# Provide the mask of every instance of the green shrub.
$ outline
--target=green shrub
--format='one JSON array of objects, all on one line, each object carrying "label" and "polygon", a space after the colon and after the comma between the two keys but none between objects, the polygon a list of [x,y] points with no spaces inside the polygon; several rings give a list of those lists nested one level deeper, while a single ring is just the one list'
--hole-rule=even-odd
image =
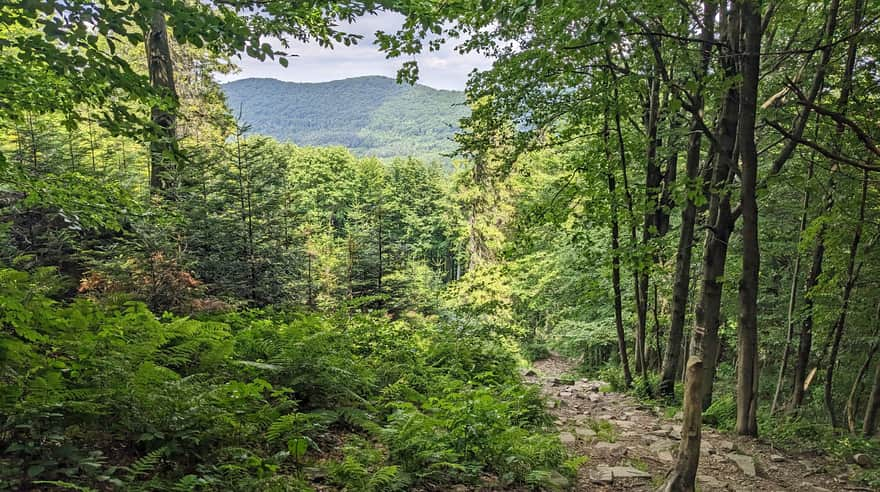
[{"label": "green shrub", "polygon": [[543,429],[550,424],[538,389],[521,384],[514,347],[503,338],[422,318],[392,321],[383,316],[330,317],[270,309],[204,315],[199,319],[155,315],[139,302],[112,307],[84,300],[63,304],[48,298],[53,280],[51,271],[29,273],[0,269],[0,416],[0,490],[38,488],[153,490],[310,490],[309,476],[325,476],[342,490],[391,491],[422,485],[476,480],[486,472],[509,484],[557,489],[567,456],[556,437]]},{"label": "green shrub", "polygon": [[714,398],[712,403],[703,413],[703,422],[720,430],[725,431],[730,431],[735,427],[736,421],[736,403],[733,397],[727,395]]},{"label": "green shrub", "polygon": [[609,364],[602,367],[597,374],[598,379],[607,383],[613,391],[625,391],[627,390],[623,371],[621,367],[615,364]]},{"label": "green shrub", "polygon": [[549,348],[545,343],[537,341],[528,341],[521,344],[523,354],[526,359],[531,362],[548,359],[551,355],[551,352]]}]

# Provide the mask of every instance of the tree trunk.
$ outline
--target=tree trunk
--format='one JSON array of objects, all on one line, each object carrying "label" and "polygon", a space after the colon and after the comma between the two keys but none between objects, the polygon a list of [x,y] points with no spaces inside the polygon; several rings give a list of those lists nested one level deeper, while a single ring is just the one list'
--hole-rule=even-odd
[{"label": "tree trunk", "polygon": [[741,201],[743,222],[742,229],[743,250],[742,255],[742,274],[739,286],[738,350],[737,367],[737,413],[736,430],[739,435],[757,436],[757,427],[758,347],[757,305],[760,259],[758,231],[758,215],[756,194],[758,165],[758,158],[755,137],[758,83],[760,74],[761,18],[758,6],[755,1],[744,1],[740,4],[743,34],[743,52],[741,57],[742,87],[740,92],[739,123],[737,136],[741,157]]},{"label": "tree trunk", "polygon": [[[805,307],[807,314],[802,324],[797,356],[795,363],[793,389],[790,404],[791,409],[799,408],[803,402],[805,391],[805,386],[812,343],[812,328],[813,322],[812,313],[813,303],[810,293],[818,281],[818,277],[821,273],[824,250],[824,225],[817,233],[813,250],[810,270],[805,287]],[[822,39],[825,45],[822,49],[822,57],[819,64],[807,99],[812,102],[821,90],[833,47],[832,41],[837,25],[837,19],[839,8],[839,0],[831,0]],[[790,156],[797,144],[796,140],[792,139],[787,144],[772,166],[774,171],[780,169],[784,161]],[[803,132],[809,113],[805,108],[799,118],[793,133],[798,139]]]},{"label": "tree trunk", "polygon": [[833,403],[833,382],[834,372],[840,345],[845,327],[851,294],[858,276],[859,270],[855,265],[862,233],[862,229],[865,218],[865,214],[868,185],[868,171],[865,171],[863,180],[858,222],[851,243],[847,267],[847,278],[845,283],[841,309],[832,329],[833,339],[824,382],[824,402],[834,427],[840,427],[840,422]]},{"label": "tree trunk", "polygon": [[[794,335],[794,325],[793,316],[797,298],[798,282],[800,274],[801,258],[801,254],[799,248],[795,247],[796,257],[792,277],[790,294],[787,315],[787,334],[785,346],[770,411],[771,415],[775,414],[778,403],[779,396],[784,382],[786,372],[791,354],[792,342]],[[806,185],[804,193],[803,204],[797,244],[798,244],[805,231],[807,223],[807,213],[809,206],[810,196],[809,187]],[[807,184],[813,179],[813,164],[811,160],[809,166]]]},{"label": "tree trunk", "polygon": [[[646,155],[645,195],[648,208],[644,214],[642,234],[642,248],[641,257],[647,259],[649,255],[650,242],[656,233],[656,225],[659,206],[660,187],[662,180],[661,169],[657,162],[659,105],[660,101],[660,79],[656,73],[648,79],[649,90],[645,118],[646,132],[648,140]],[[638,323],[636,336],[637,368],[644,378],[647,373],[647,321],[649,292],[649,268],[646,267],[647,261],[641,261],[638,269],[637,290],[637,297]]]},{"label": "tree trunk", "polygon": [[[732,164],[735,160],[734,150],[738,115],[739,95],[738,88],[734,86],[728,89],[723,106],[717,139],[719,148],[716,157],[716,166],[712,181],[714,190],[710,199],[708,228],[703,256],[703,275],[700,300],[695,310],[696,330],[702,332],[703,365],[706,372],[702,398],[704,410],[711,404],[713,385],[719,350],[718,330],[720,325],[720,311],[729,238],[733,227],[730,199],[730,191],[726,189],[732,177]],[[737,74],[728,67],[727,77],[732,77]],[[692,350],[698,347],[692,344]]]},{"label": "tree trunk", "polygon": [[686,372],[686,384],[684,396],[684,423],[682,429],[680,446],[676,464],[671,474],[662,490],[666,492],[694,492],[696,473],[699,464],[702,417],[700,392],[704,383],[703,379],[706,374],[702,366],[702,359],[698,356],[691,356],[688,361]]},{"label": "tree trunk", "polygon": [[[813,311],[814,302],[812,298],[812,293],[817,284],[822,271],[825,247],[824,241],[825,225],[823,224],[817,232],[814,241],[810,271],[805,284],[805,306],[806,314],[802,324],[794,374],[794,385],[790,405],[791,409],[797,409],[802,405],[806,389],[806,382],[812,345]],[[831,202],[827,200],[826,211],[830,209]]]},{"label": "tree trunk", "polygon": [[[688,192],[685,206],[682,212],[682,220],[676,256],[676,268],[674,276],[672,305],[670,327],[666,349],[664,354],[658,393],[667,397],[674,397],[675,376],[683,353],[682,342],[688,304],[695,222],[697,209],[694,198],[695,190],[691,188],[699,176],[702,136],[699,123],[695,117],[691,125],[686,160],[686,171]],[[707,1],[703,4],[702,53],[702,65],[697,76],[700,83],[708,69],[711,55],[714,32],[715,2]],[[697,112],[701,112],[703,108],[702,88],[700,87],[696,95],[694,104]]]},{"label": "tree trunk", "polygon": [[[845,327],[850,298],[858,273],[855,266],[865,215],[868,179],[868,172],[864,171],[858,222],[851,243],[847,268],[847,277],[844,289],[841,309],[832,329],[833,339],[824,384],[824,402],[833,426],[840,427],[840,421],[833,404],[833,377],[839,349]],[[852,80],[855,63],[857,47],[857,41],[853,38],[848,46],[840,97],[838,101],[838,109],[842,114],[846,113],[852,86]],[[862,0],[856,0],[850,32],[854,35],[860,30],[862,12]],[[834,148],[839,151],[843,133],[845,129],[843,125],[838,122]]]},{"label": "tree trunk", "polygon": [[[632,384],[632,376],[629,365],[625,332],[623,325],[622,310],[622,295],[620,277],[620,263],[619,220],[616,182],[613,169],[609,169],[607,173],[607,179],[611,208],[611,227],[612,265],[612,279],[614,298],[615,323],[620,361],[624,374],[625,387],[629,388]],[[605,154],[607,162],[611,162],[611,152],[609,140],[610,131],[607,112],[606,110],[603,127],[603,136],[605,148]]]},{"label": "tree trunk", "polygon": [[870,438],[876,433],[878,409],[880,411],[880,363],[878,363],[876,367],[874,381],[871,393],[866,408],[863,424],[862,432],[865,438]]},{"label": "tree trunk", "polygon": [[[664,488],[669,491],[693,491],[700,451],[702,411],[711,400],[711,383],[718,353],[718,327],[723,280],[728,241],[732,224],[729,191],[725,189],[730,179],[736,134],[739,102],[739,92],[735,84],[730,84],[725,92],[716,135],[715,161],[712,175],[708,225],[702,263],[703,271],[699,301],[695,311],[696,325],[693,332],[691,343],[692,354],[688,362],[684,400],[684,418],[682,436],[677,464]],[[722,41],[727,43],[734,54],[739,51],[739,21],[736,8],[727,11],[721,10],[719,31],[723,33]],[[733,79],[737,76],[732,57],[722,57],[725,78]]]},{"label": "tree trunk", "polygon": [[[856,429],[856,418],[855,414],[858,403],[858,396],[861,390],[861,385],[865,375],[867,372],[880,345],[880,341],[877,340],[877,336],[880,331],[880,325],[878,325],[873,332],[873,342],[864,362],[859,371],[852,385],[846,405],[845,412],[847,419],[847,426],[850,433],[855,433]],[[880,302],[878,302],[875,315],[875,319],[880,318]]]},{"label": "tree trunk", "polygon": [[[150,147],[151,154],[150,179],[151,191],[167,191],[173,184],[173,156],[176,137],[176,115],[165,105],[156,105],[151,108],[151,119],[155,127]],[[172,105],[176,104],[177,97],[168,34],[164,11],[155,11],[152,16],[150,32],[147,37],[146,47],[148,67],[151,86],[162,96],[171,100]]]},{"label": "tree trunk", "polygon": [[[623,186],[629,218],[629,228],[631,244],[635,245],[637,240],[636,235],[636,223],[633,200],[629,185],[625,144],[622,131],[621,117],[619,109],[619,91],[616,78],[614,78],[612,92],[614,112],[614,119],[618,148],[620,164],[623,180]],[[639,326],[636,331],[636,370],[645,380],[647,376],[644,358],[644,332],[646,312],[642,303],[637,301],[637,310],[639,318]],[[633,270],[634,290],[638,301],[639,297],[640,284],[638,271]],[[610,53],[606,50],[606,59],[611,66]],[[641,351],[639,347],[640,332],[642,342]]]}]

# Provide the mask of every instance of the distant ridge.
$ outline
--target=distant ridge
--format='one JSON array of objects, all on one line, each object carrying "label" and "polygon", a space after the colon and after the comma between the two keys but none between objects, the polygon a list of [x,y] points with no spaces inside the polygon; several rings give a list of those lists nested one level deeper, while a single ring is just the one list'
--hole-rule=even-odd
[{"label": "distant ridge", "polygon": [[233,81],[222,85],[232,111],[251,127],[251,133],[266,135],[305,146],[346,146],[358,155],[370,155],[383,158],[409,156],[429,159],[448,160],[441,155],[453,152],[455,147],[452,137],[458,127],[458,120],[470,113],[463,104],[465,97],[462,91],[439,90],[422,85],[399,85],[391,78],[380,76],[365,76],[320,83],[295,83],[266,78],[250,78]]}]

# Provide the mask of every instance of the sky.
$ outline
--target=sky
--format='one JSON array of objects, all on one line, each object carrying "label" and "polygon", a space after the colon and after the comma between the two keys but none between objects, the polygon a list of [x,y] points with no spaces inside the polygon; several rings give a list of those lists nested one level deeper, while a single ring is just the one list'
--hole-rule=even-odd
[{"label": "sky", "polygon": [[[402,63],[413,58],[405,57],[389,60],[373,45],[375,30],[393,32],[402,24],[403,18],[399,13],[381,12],[377,15],[360,18],[357,23],[340,30],[364,35],[356,46],[335,46],[333,50],[322,48],[316,44],[292,43],[287,52],[299,56],[289,57],[290,64],[286,69],[275,60],[259,61],[243,55],[241,60],[234,60],[241,68],[240,72],[218,77],[220,82],[252,77],[262,77],[297,82],[320,82],[367,75],[382,75],[393,77]],[[444,45],[440,51],[420,54],[415,59],[419,62],[420,74],[418,83],[439,89],[463,90],[469,74],[475,68],[483,70],[491,66],[491,60],[477,54],[459,54],[454,50],[456,39]]]}]

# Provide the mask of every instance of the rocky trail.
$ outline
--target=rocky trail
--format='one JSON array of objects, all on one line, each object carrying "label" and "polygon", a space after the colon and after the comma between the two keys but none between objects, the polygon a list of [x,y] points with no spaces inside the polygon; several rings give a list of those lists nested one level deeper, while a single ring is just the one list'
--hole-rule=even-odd
[{"label": "rocky trail", "polygon": [[[602,392],[604,382],[566,379],[574,372],[573,363],[556,355],[548,359],[535,362],[534,369],[525,375],[527,382],[540,385],[548,400],[549,411],[555,417],[562,442],[575,454],[590,457],[580,470],[575,490],[582,491],[655,490],[662,485],[677,453],[682,422],[662,417],[657,410],[641,404],[629,395]],[[699,491],[788,491],[815,492],[849,490],[871,490],[847,482],[848,471],[846,467],[825,457],[810,455],[793,455],[774,449],[758,440],[741,438],[704,427],[697,486]]]}]

